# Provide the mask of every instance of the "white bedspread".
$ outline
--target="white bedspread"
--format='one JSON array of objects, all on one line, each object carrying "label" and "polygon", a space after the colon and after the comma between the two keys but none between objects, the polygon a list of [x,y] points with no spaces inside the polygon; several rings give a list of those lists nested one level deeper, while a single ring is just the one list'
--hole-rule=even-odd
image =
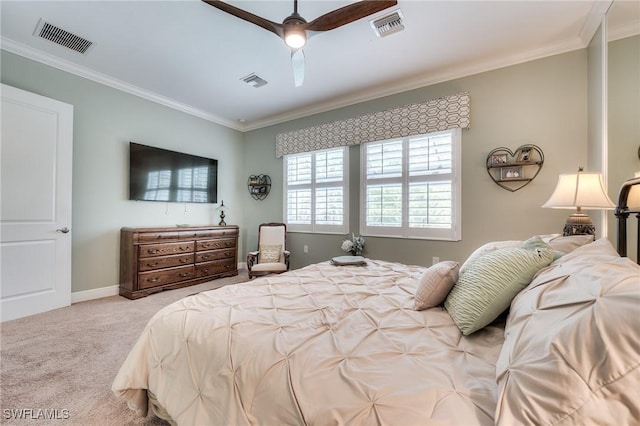
[{"label": "white bedspread", "polygon": [[440,308],[418,311],[413,310],[416,281],[425,268],[367,259],[368,266],[334,266],[327,262],[188,297],[163,309],[152,318],[123,365],[113,384],[113,391],[143,416],[147,410],[147,388],[176,423],[181,425],[304,424],[474,425],[492,424],[497,400],[496,363],[504,338],[502,327],[491,326],[468,337],[462,336],[446,311]]}]

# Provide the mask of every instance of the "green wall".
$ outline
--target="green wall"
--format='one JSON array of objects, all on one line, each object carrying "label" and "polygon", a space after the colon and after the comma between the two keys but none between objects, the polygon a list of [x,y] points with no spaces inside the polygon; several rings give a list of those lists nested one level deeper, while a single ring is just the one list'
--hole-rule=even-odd
[{"label": "green wall", "polygon": [[[462,242],[444,242],[410,239],[366,238],[365,256],[420,265],[430,265],[433,257],[462,261],[479,245],[488,241],[508,239],[523,239],[534,234],[560,232],[569,211],[540,209],[553,190],[559,173],[576,171],[577,167],[586,163],[587,117],[587,50],[583,49],[568,53],[475,75],[382,98],[245,133],[244,138],[244,174],[269,173],[274,184],[270,196],[264,201],[249,200],[245,203],[244,234],[247,249],[256,246],[258,223],[283,220],[282,160],[275,157],[275,136],[279,133],[466,91],[471,96],[471,128],[463,131],[463,147]],[[489,178],[485,166],[486,155],[493,149],[502,146],[515,150],[518,146],[529,143],[539,145],[545,153],[544,167],[536,179],[523,189],[513,193],[500,188]],[[289,233],[288,244],[292,254],[292,264],[295,268],[341,255],[340,244],[345,236]],[[351,147],[350,152],[350,230],[358,234],[359,188],[359,147]],[[303,253],[303,245],[309,246],[309,253]]]},{"label": "green wall", "polygon": [[[220,196],[230,208],[227,222],[241,226],[240,262],[257,245],[257,226],[263,222],[283,220],[282,160],[275,157],[275,136],[279,133],[466,91],[471,95],[471,128],[463,131],[463,202],[462,242],[443,242],[411,239],[367,238],[365,256],[414,264],[430,265],[433,257],[463,261],[476,247],[487,241],[526,238],[532,234],[560,232],[569,211],[540,208],[552,192],[559,173],[572,172],[587,162],[587,49],[576,51],[437,84],[244,133],[233,130],[4,51],[1,55],[1,78],[4,83],[74,105],[73,214],[73,292],[110,287],[118,284],[119,229],[124,226],[170,226],[179,223],[204,224],[217,223],[214,206],[188,204],[186,213],[182,204],[135,202],[127,200],[127,142],[134,141],[220,159]],[[492,149],[502,146],[513,149],[528,142],[540,146],[545,154],[545,165],[537,178],[526,187],[514,193],[503,190],[490,180],[485,167],[486,156]],[[340,244],[345,236],[290,233],[287,240],[292,253],[292,266],[296,268],[341,254]],[[350,230],[358,234],[359,190],[359,147],[350,147]],[[255,201],[247,194],[246,181],[249,174],[269,174],[273,182],[271,194],[263,201]],[[628,144],[638,144],[636,126],[626,143],[616,136],[610,135],[611,161],[617,156],[629,160]],[[620,53],[612,49],[611,58],[627,59],[626,49],[637,49],[638,37],[634,41],[620,42]],[[614,199],[617,186],[612,165],[611,192]],[[640,170],[636,159],[629,170]],[[303,245],[309,245],[309,253],[303,253]]]},{"label": "green wall", "polygon": [[186,213],[184,204],[128,201],[128,142],[132,141],[219,159],[219,198],[226,202],[240,218],[242,211],[244,181],[239,166],[242,161],[242,134],[236,131],[106,86],[10,53],[1,51],[1,78],[3,83],[74,105],[72,220],[72,291],[77,292],[113,286],[119,284],[119,229],[126,226],[172,226],[179,223],[210,224],[215,220],[214,205],[188,204]]},{"label": "green wall", "polygon": [[[640,160],[638,156],[638,150],[640,146],[640,35],[608,43],[608,140],[609,144],[608,163],[608,191],[612,200],[617,203],[617,194],[623,182],[633,177],[635,172],[640,172]],[[633,214],[628,221],[628,256],[633,259],[637,259],[637,220]],[[617,222],[610,211],[609,238],[612,243],[616,244],[616,232]]]}]

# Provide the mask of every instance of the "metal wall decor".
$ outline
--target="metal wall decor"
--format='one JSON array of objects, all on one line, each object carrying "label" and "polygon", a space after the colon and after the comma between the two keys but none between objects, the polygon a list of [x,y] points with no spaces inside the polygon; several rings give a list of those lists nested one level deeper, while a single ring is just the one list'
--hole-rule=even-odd
[{"label": "metal wall decor", "polygon": [[271,185],[271,178],[267,175],[261,174],[259,175],[252,175],[248,178],[247,187],[250,194],[254,199],[259,200],[264,200],[268,195],[270,191]]},{"label": "metal wall decor", "polygon": [[512,192],[514,192],[526,186],[538,175],[542,168],[544,161],[544,154],[540,147],[530,144],[519,146],[514,152],[505,147],[500,147],[493,150],[488,154],[486,161],[487,172],[493,181],[502,188]]}]

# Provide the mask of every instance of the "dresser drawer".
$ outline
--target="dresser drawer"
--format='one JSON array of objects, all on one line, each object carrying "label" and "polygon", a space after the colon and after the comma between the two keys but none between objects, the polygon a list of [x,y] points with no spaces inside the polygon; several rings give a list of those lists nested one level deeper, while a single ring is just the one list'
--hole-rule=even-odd
[{"label": "dresser drawer", "polygon": [[235,259],[236,250],[233,248],[229,249],[217,250],[205,251],[197,252],[195,256],[195,262],[198,263],[224,259]]},{"label": "dresser drawer", "polygon": [[138,270],[142,272],[152,270],[192,264],[194,261],[194,256],[193,252],[188,254],[174,255],[169,256],[153,257],[141,258],[138,262]]},{"label": "dresser drawer", "polygon": [[235,260],[236,259],[227,259],[221,260],[196,264],[195,269],[196,277],[199,278],[222,273],[236,270],[237,266]]},{"label": "dresser drawer", "polygon": [[138,287],[141,289],[150,288],[194,278],[194,269],[193,264],[189,266],[185,266],[139,273],[138,280]]},{"label": "dresser drawer", "polygon": [[144,297],[160,291],[184,287],[201,283],[225,276],[237,275],[238,245],[239,228],[235,225],[227,226],[195,226],[150,227],[136,228],[126,227],[121,229],[120,242],[120,283],[119,294],[130,299]]},{"label": "dresser drawer", "polygon": [[239,232],[237,228],[225,228],[223,229],[194,230],[186,231],[181,231],[180,234],[183,239],[189,238],[200,239],[210,238],[231,237],[237,236]]},{"label": "dresser drawer", "polygon": [[181,242],[158,244],[147,244],[139,246],[139,257],[141,258],[179,254],[189,253],[194,251],[194,241],[184,241],[186,242]]},{"label": "dresser drawer", "polygon": [[180,232],[174,231],[176,232],[159,232],[141,233],[137,235],[137,241],[141,243],[159,242],[163,241],[172,240],[176,240],[180,238]]},{"label": "dresser drawer", "polygon": [[196,251],[201,251],[221,249],[232,248],[236,248],[236,238],[226,239],[208,240],[196,241]]}]

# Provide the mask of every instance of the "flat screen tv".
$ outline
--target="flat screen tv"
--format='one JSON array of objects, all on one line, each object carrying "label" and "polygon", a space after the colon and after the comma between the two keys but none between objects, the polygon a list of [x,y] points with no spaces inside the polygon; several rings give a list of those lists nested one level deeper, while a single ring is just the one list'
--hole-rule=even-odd
[{"label": "flat screen tv", "polygon": [[217,160],[163,149],[130,142],[129,149],[130,173],[129,200],[197,203],[217,203]]}]

